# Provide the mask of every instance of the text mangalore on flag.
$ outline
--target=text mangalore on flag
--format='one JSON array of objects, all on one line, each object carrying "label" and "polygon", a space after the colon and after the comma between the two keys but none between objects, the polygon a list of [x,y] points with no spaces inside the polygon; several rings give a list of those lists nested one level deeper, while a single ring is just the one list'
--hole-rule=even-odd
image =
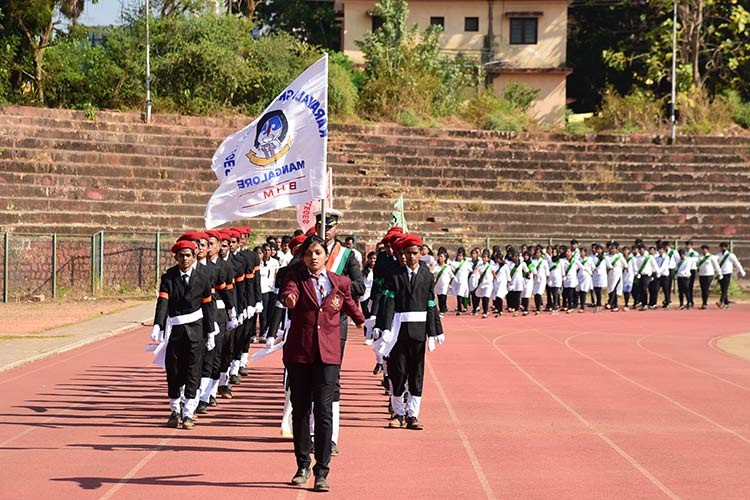
[{"label": "text mangalore on flag", "polygon": [[408,233],[407,224],[405,218],[404,207],[403,194],[394,204],[391,221],[390,222],[390,227],[398,226],[402,228],[405,233]]},{"label": "text mangalore on flag", "polygon": [[273,210],[321,199],[326,195],[326,165],[328,124],[327,105],[328,59],[326,55],[309,67],[282,92],[275,99],[254,122],[224,140],[213,156],[212,167],[221,184],[209,200],[204,216],[206,228],[212,228],[227,222],[258,216]]}]

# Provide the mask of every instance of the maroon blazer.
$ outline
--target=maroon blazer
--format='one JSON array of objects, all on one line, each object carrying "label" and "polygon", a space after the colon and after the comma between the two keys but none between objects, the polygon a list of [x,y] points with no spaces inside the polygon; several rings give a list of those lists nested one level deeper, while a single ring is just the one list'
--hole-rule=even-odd
[{"label": "maroon blazer", "polygon": [[303,267],[288,271],[279,299],[283,305],[290,294],[297,295],[297,303],[292,312],[291,323],[283,349],[283,363],[292,363],[311,364],[315,362],[319,354],[321,361],[326,364],[341,365],[340,322],[340,315],[343,310],[356,324],[362,324],[365,319],[361,310],[351,296],[351,283],[349,278],[327,271],[327,275],[332,285],[332,290],[319,306],[314,283],[307,268]]}]

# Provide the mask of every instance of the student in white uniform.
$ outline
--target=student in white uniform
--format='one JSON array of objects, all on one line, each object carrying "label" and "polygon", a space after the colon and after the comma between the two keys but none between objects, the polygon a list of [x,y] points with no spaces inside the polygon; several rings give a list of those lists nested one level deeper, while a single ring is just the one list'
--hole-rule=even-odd
[{"label": "student in white uniform", "polygon": [[534,251],[532,262],[533,269],[531,270],[534,277],[533,286],[533,292],[535,304],[535,316],[541,313],[543,309],[543,296],[546,290],[547,283],[549,276],[549,266],[542,253],[542,248],[538,245]]},{"label": "student in white uniform", "polygon": [[678,287],[679,301],[680,305],[679,310],[689,309],[691,307],[688,295],[688,288],[692,271],[694,264],[695,257],[689,257],[685,249],[680,249],[678,252],[676,275]]},{"label": "student in white uniform", "polygon": [[595,249],[596,254],[591,256],[594,261],[593,288],[595,296],[595,301],[596,313],[602,309],[602,289],[607,286],[607,265],[603,247],[601,245],[597,245]]},{"label": "student in white uniform", "polygon": [[729,308],[728,291],[735,266],[740,274],[744,279],[746,273],[744,269],[734,253],[730,251],[728,243],[722,242],[720,245],[720,252],[716,256],[723,277],[720,280],[721,295],[719,300],[717,306],[724,309]]},{"label": "student in white uniform", "polygon": [[482,315],[483,319],[488,317],[489,309],[489,302],[493,291],[494,273],[494,264],[490,259],[490,254],[488,249],[483,249],[481,256],[481,261],[474,272],[478,275],[477,286],[475,290],[475,295],[481,301]]},{"label": "student in white uniform", "polygon": [[494,254],[495,268],[495,274],[493,282],[493,289],[491,297],[492,298],[495,311],[495,317],[501,317],[503,310],[503,301],[508,294],[508,287],[510,279],[510,269],[499,251]]},{"label": "student in white uniform", "polygon": [[623,273],[626,266],[626,262],[623,256],[619,251],[619,244],[616,242],[611,242],[608,249],[609,253],[606,260],[607,268],[607,277],[608,303],[609,309],[613,312],[619,311],[618,302],[618,296],[622,291],[622,285]]},{"label": "student in white uniform", "polygon": [[709,252],[709,245],[701,245],[701,256],[698,260],[697,264],[699,281],[701,290],[702,302],[701,309],[707,309],[708,300],[711,284],[715,275],[717,275],[719,280],[723,280],[723,275],[717,258]]},{"label": "student in white uniform", "polygon": [[472,315],[477,315],[479,308],[479,300],[475,293],[478,283],[478,275],[476,271],[481,262],[480,253],[480,249],[477,247],[473,247],[470,253],[469,263],[471,264],[469,277],[468,279],[470,296],[470,300],[472,308]]},{"label": "student in white uniform", "polygon": [[657,271],[659,283],[659,288],[664,295],[664,299],[662,302],[662,308],[669,309],[671,301],[671,289],[669,288],[671,283],[671,270],[669,266],[671,262],[671,258],[668,253],[668,248],[664,245],[658,250],[657,263],[658,267]]},{"label": "student in white uniform", "polygon": [[700,257],[700,253],[693,248],[693,241],[688,240],[685,245],[686,256],[692,258],[692,267],[687,289],[688,305],[690,308],[694,307],[694,285],[695,279],[697,275],[697,263]]},{"label": "student in white uniform", "polygon": [[577,286],[579,314],[585,312],[586,300],[586,296],[593,288],[593,277],[595,270],[595,259],[588,255],[588,252],[586,248],[581,248],[579,253],[580,257],[580,266],[577,272],[578,274],[578,288]]},{"label": "student in white uniform", "polygon": [[510,272],[508,292],[508,309],[516,317],[521,307],[521,297],[524,287],[524,273],[528,273],[528,269],[526,265],[515,250],[511,249],[508,255],[510,262],[506,263],[510,267],[509,274]]},{"label": "student in white uniform", "polygon": [[533,294],[534,278],[533,273],[531,268],[532,264],[531,254],[527,250],[522,253],[523,257],[523,262],[526,266],[526,271],[523,276],[524,279],[521,303],[522,314],[526,317],[529,313],[530,298]]},{"label": "student in white uniform", "polygon": [[448,311],[447,304],[447,296],[451,287],[451,281],[454,277],[451,266],[448,262],[448,257],[447,252],[438,251],[436,264],[433,268],[434,280],[434,292],[438,300],[438,311],[441,318]]},{"label": "student in white uniform", "polygon": [[465,257],[465,249],[461,246],[457,251],[455,260],[451,263],[451,270],[453,277],[451,284],[451,295],[456,296],[457,304],[456,315],[459,316],[466,311],[468,303],[469,291],[469,284],[468,279],[471,272],[471,263]]},{"label": "student in white uniform", "polygon": [[568,248],[565,252],[565,259],[561,260],[563,279],[563,292],[564,296],[563,301],[563,310],[570,314],[575,307],[576,301],[575,297],[578,284],[578,280],[577,273],[581,266],[581,262],[575,259],[574,260],[572,251]]},{"label": "student in white uniform", "polygon": [[549,268],[549,275],[548,288],[550,292],[550,296],[548,304],[553,315],[558,313],[560,301],[560,291],[562,287],[563,279],[561,263],[564,261],[559,256],[556,251],[550,259]]},{"label": "student in white uniform", "polygon": [[655,246],[650,246],[648,249],[648,253],[651,257],[650,261],[652,265],[652,271],[647,292],[648,294],[647,307],[650,309],[655,309],[658,298],[660,270],[663,259],[660,259]]},{"label": "student in white uniform", "polygon": [[671,304],[671,297],[674,278],[676,274],[677,260],[678,255],[675,249],[671,247],[671,243],[668,241],[664,241],[663,244],[668,262],[668,273],[666,277],[666,282],[663,288],[665,296],[665,300],[662,305],[667,309]]},{"label": "student in white uniform", "polygon": [[631,294],[633,290],[634,277],[635,273],[633,269],[633,263],[634,259],[629,246],[622,247],[622,251],[624,262],[622,285],[624,300],[624,305],[623,310],[625,311],[629,310]]}]

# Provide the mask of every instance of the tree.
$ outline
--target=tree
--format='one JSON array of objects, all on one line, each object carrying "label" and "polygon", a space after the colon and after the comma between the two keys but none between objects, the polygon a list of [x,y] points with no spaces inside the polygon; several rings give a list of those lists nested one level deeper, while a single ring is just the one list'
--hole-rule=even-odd
[{"label": "tree", "polygon": [[298,38],[311,44],[331,49],[340,49],[340,31],[336,24],[335,13],[332,2],[312,2],[308,0],[273,0],[259,6],[257,12],[259,22],[272,27],[275,30],[280,30],[291,34]]}]

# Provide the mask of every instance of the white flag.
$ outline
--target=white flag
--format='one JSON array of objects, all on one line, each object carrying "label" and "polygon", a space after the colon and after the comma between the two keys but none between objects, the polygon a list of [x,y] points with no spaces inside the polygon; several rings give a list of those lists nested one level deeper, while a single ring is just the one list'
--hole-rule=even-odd
[{"label": "white flag", "polygon": [[[311,228],[315,226],[315,214],[321,210],[320,200],[315,199],[297,206],[297,219],[299,227],[306,233]],[[327,209],[333,208],[332,189],[332,171],[329,167],[327,170],[327,182],[326,203]]]},{"label": "white flag", "polygon": [[212,166],[221,184],[209,200],[204,216],[206,228],[212,228],[227,222],[254,217],[273,210],[321,199],[326,195],[326,165],[328,124],[327,105],[328,83],[328,59],[326,54],[297,78],[265,109],[258,119],[224,140],[213,156]]}]

